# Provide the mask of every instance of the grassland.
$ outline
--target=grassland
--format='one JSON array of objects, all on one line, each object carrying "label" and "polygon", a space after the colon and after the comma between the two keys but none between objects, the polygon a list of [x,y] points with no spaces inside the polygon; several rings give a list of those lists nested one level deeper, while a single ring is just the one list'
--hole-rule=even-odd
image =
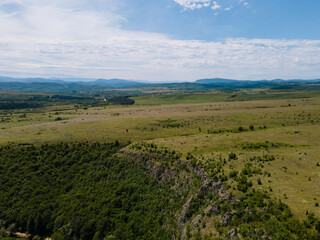
[{"label": "grassland", "polygon": [[242,101],[265,100],[288,99],[294,99],[315,97],[319,96],[320,92],[318,91],[284,91],[261,89],[243,90],[234,92],[233,90],[227,91],[225,88],[223,91],[219,91],[203,93],[196,93],[174,94],[165,94],[149,95],[133,97],[131,98],[136,101],[136,105],[144,105],[151,106],[149,105],[188,104],[200,103],[213,102],[225,102]]},{"label": "grassland", "polygon": [[[44,109],[7,111],[0,112],[0,144],[6,144],[43,143],[65,141],[84,141],[82,140],[105,142],[117,140],[136,142],[141,141],[153,142],[181,152],[185,158],[189,152],[204,162],[220,156],[227,157],[230,152],[237,154],[238,160],[226,163],[225,172],[242,169],[246,163],[250,162],[250,157],[268,155],[275,155],[275,160],[263,164],[263,170],[271,174],[261,176],[262,186],[253,181],[256,187],[268,190],[274,196],[281,199],[290,206],[296,216],[303,219],[307,210],[315,213],[320,217],[320,207],[316,207],[315,203],[320,203],[320,166],[316,166],[320,161],[320,95],[316,92],[266,92],[261,90],[250,92],[168,95],[155,95],[134,97],[136,104],[132,106],[112,106],[83,109],[65,106],[48,107]],[[248,129],[252,125],[254,129]]]}]

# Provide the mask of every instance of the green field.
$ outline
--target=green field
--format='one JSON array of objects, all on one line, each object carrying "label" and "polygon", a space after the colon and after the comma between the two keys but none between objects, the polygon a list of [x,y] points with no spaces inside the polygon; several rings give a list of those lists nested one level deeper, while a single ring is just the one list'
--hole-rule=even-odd
[{"label": "green field", "polygon": [[151,95],[132,97],[131,99],[135,100],[135,105],[151,105],[184,104],[204,103],[209,102],[222,102],[241,101],[264,100],[287,99],[294,99],[315,97],[319,96],[320,92],[318,91],[269,91],[271,90],[266,91],[259,89],[252,90],[244,90],[237,92],[228,93],[220,92],[197,94],[171,94],[155,95]]},{"label": "green field", "polygon": [[[226,159],[217,177],[228,176],[223,181],[230,190],[234,189],[236,194],[237,182],[229,175],[236,171],[240,172],[247,167],[257,170],[258,174],[249,175],[254,188],[264,190],[274,198],[279,199],[290,207],[295,217],[302,220],[306,218],[306,212],[311,212],[320,217],[320,211],[320,157],[320,95],[315,92],[295,92],[289,93],[275,92],[264,94],[261,90],[257,92],[228,93],[156,95],[133,97],[136,103],[131,106],[113,106],[84,108],[74,108],[74,106],[57,106],[33,110],[24,110],[4,111],[0,112],[0,143],[4,145],[9,143],[13,145],[22,144],[35,144],[83,141],[95,142],[130,141],[132,145],[145,141],[180,153],[183,160],[197,165],[206,169],[218,159]],[[208,225],[199,231],[203,236],[210,233],[214,233],[215,226]],[[122,149],[127,152],[136,152],[129,147]],[[231,162],[229,153],[234,153],[236,157]],[[206,222],[214,221],[210,218],[204,218]]]}]

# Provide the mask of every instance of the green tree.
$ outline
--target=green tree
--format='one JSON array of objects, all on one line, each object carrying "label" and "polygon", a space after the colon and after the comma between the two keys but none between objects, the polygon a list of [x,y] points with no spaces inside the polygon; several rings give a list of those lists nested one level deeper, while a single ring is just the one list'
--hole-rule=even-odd
[{"label": "green tree", "polygon": [[34,216],[30,216],[27,223],[27,230],[30,234],[34,234],[35,230],[35,221],[33,217]]}]

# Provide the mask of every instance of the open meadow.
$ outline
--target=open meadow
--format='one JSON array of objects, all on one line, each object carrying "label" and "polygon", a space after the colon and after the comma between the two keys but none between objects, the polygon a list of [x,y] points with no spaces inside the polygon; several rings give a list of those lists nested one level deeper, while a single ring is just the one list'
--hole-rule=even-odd
[{"label": "open meadow", "polygon": [[[222,156],[226,158],[231,153],[235,153],[237,160],[229,161],[224,165],[224,171],[226,175],[235,170],[239,171],[248,164],[261,169],[262,175],[252,177],[253,185],[257,188],[266,190],[289,205],[296,216],[303,219],[307,210],[320,215],[320,186],[320,95],[313,93],[310,97],[305,93],[295,94],[295,98],[289,94],[286,100],[283,94],[277,99],[273,100],[269,99],[265,100],[258,98],[237,100],[238,96],[233,96],[234,100],[230,101],[231,94],[215,94],[143,96],[134,98],[137,104],[130,106],[112,106],[85,108],[76,108],[72,106],[57,106],[31,110],[1,111],[0,116],[0,144],[38,144],[43,143],[85,141],[93,142],[128,141],[132,143],[146,141],[180,152],[185,159],[191,154],[201,162],[207,163]],[[235,187],[230,178],[227,182],[231,188]]]}]

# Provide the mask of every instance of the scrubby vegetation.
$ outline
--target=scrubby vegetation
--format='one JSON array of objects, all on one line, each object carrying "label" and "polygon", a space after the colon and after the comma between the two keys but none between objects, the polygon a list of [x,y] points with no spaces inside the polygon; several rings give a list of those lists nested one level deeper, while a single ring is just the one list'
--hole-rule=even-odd
[{"label": "scrubby vegetation", "polygon": [[285,144],[286,143],[272,142],[267,141],[263,142],[251,143],[246,143],[242,145],[242,149],[247,150],[254,150],[263,149],[267,150],[271,148],[291,147],[295,147],[293,145]]},{"label": "scrubby vegetation", "polygon": [[135,101],[131,99],[127,96],[121,96],[119,97],[113,97],[109,99],[108,100],[109,103],[116,105],[132,105],[136,102]]}]

